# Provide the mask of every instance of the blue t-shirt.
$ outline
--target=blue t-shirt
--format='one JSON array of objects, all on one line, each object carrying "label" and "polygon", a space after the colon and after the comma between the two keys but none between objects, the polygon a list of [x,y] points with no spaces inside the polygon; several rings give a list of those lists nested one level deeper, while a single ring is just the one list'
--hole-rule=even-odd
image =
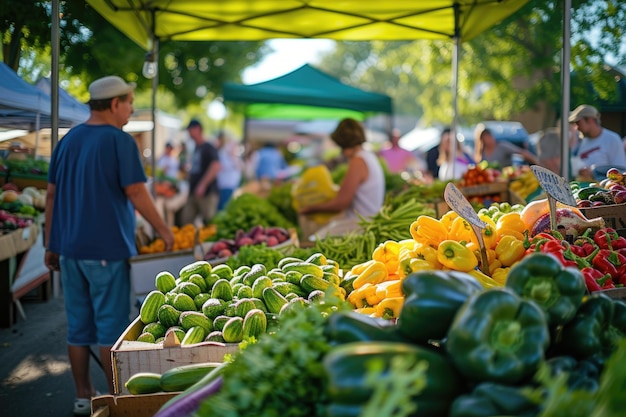
[{"label": "blue t-shirt", "polygon": [[280,172],[286,168],[287,164],[281,152],[277,149],[273,147],[264,147],[258,150],[258,161],[256,171],[257,180],[265,177],[272,180],[277,178]]},{"label": "blue t-shirt", "polygon": [[132,184],[145,182],[146,178],[136,143],[130,135],[111,125],[93,125],[81,124],[72,129],[58,144],[52,154],[48,175],[48,182],[55,185],[55,195],[49,247],[53,252],[76,259],[120,260],[127,259],[137,254],[135,239],[135,210],[125,193],[125,187]]}]

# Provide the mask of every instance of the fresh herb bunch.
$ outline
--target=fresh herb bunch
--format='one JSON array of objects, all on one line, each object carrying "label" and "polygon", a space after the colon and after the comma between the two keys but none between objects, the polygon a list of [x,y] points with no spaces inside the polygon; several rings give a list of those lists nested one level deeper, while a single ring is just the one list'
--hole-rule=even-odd
[{"label": "fresh herb bunch", "polygon": [[253,227],[258,225],[266,227],[274,226],[288,228],[295,226],[280,213],[276,207],[266,200],[251,193],[244,193],[238,197],[229,201],[224,210],[218,212],[211,222],[217,226],[217,232],[214,238],[216,240],[223,238],[233,238],[238,230],[249,230]]},{"label": "fresh herb bunch", "polygon": [[295,247],[289,248],[288,255],[283,251],[268,247],[264,244],[258,245],[250,245],[242,246],[236,254],[227,259],[226,264],[234,270],[243,265],[263,264],[268,271],[273,268],[277,267],[279,261],[286,256],[291,256],[305,260],[316,251],[312,248],[301,248]]},{"label": "fresh herb bunch", "polygon": [[322,363],[322,358],[331,348],[323,330],[329,314],[340,305],[340,301],[328,299],[323,303],[312,303],[308,307],[291,309],[279,316],[279,328],[276,332],[262,335],[256,343],[247,345],[244,351],[235,355],[223,373],[223,385],[219,393],[205,400],[196,413],[197,417],[219,416],[224,417],[312,417],[324,415],[324,406],[328,403],[325,372]]}]

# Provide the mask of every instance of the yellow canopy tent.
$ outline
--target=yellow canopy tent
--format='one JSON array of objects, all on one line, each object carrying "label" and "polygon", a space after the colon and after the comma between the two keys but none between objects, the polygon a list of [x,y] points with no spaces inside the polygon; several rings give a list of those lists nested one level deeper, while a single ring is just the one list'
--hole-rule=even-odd
[{"label": "yellow canopy tent", "polygon": [[341,41],[434,39],[455,40],[456,46],[453,61],[452,87],[453,91],[453,130],[457,124],[457,98],[458,56],[460,49],[460,42],[469,40],[521,8],[529,0],[284,0],[86,0],[95,10],[132,40],[157,56],[158,42],[169,40],[234,40],[263,40],[275,38],[323,38]]}]

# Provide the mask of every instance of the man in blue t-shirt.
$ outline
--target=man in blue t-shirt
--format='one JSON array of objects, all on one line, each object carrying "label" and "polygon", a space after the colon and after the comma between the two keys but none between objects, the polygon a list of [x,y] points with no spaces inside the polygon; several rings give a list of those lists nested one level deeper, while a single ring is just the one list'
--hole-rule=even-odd
[{"label": "man in blue t-shirt", "polygon": [[130,322],[130,271],[129,258],[137,254],[135,239],[135,210],[145,218],[165,242],[166,250],[171,250],[174,242],[173,234],[158,213],[145,185],[146,179],[137,145],[131,135],[121,131],[133,112],[134,83],[127,83],[118,76],[108,76],[95,81],[89,86],[90,100],[90,118],[84,123],[73,128],[53,150],[49,168],[46,204],[46,265],[52,270],[62,270],[61,275],[67,319],[67,334],[68,352],[77,395],[74,405],[74,414],[90,415],[90,399],[95,393],[89,373],[90,346],[98,344],[101,361],[109,384],[109,391],[113,394],[113,380],[110,349]]}]

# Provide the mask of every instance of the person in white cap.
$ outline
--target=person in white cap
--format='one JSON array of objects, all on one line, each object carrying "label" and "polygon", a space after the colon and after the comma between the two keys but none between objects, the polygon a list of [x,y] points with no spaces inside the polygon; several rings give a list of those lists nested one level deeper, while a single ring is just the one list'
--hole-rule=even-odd
[{"label": "person in white cap", "polygon": [[89,87],[90,118],[86,122],[71,129],[53,150],[49,168],[45,216],[46,264],[49,269],[62,271],[61,275],[67,321],[68,353],[77,395],[74,405],[74,413],[78,415],[90,415],[90,399],[95,393],[89,373],[90,345],[98,345],[100,357],[109,387],[109,392],[113,394],[113,381],[110,348],[129,324],[130,308],[130,273],[129,258],[137,254],[135,239],[135,209],[149,222],[164,241],[166,250],[171,250],[174,242],[173,234],[159,215],[145,184],[146,178],[136,143],[132,136],[122,130],[133,112],[134,83],[128,83],[118,76],[108,76],[94,81]]},{"label": "person in white cap", "polygon": [[[626,168],[626,155],[620,138],[618,134],[601,126],[600,114],[596,108],[590,105],[582,104],[569,114],[568,122],[575,124],[577,128],[584,136],[574,156],[572,164],[572,169],[574,173],[578,173],[579,177],[591,179],[593,176],[592,172],[597,167],[613,167]],[[578,163],[573,163],[575,159]]]}]

